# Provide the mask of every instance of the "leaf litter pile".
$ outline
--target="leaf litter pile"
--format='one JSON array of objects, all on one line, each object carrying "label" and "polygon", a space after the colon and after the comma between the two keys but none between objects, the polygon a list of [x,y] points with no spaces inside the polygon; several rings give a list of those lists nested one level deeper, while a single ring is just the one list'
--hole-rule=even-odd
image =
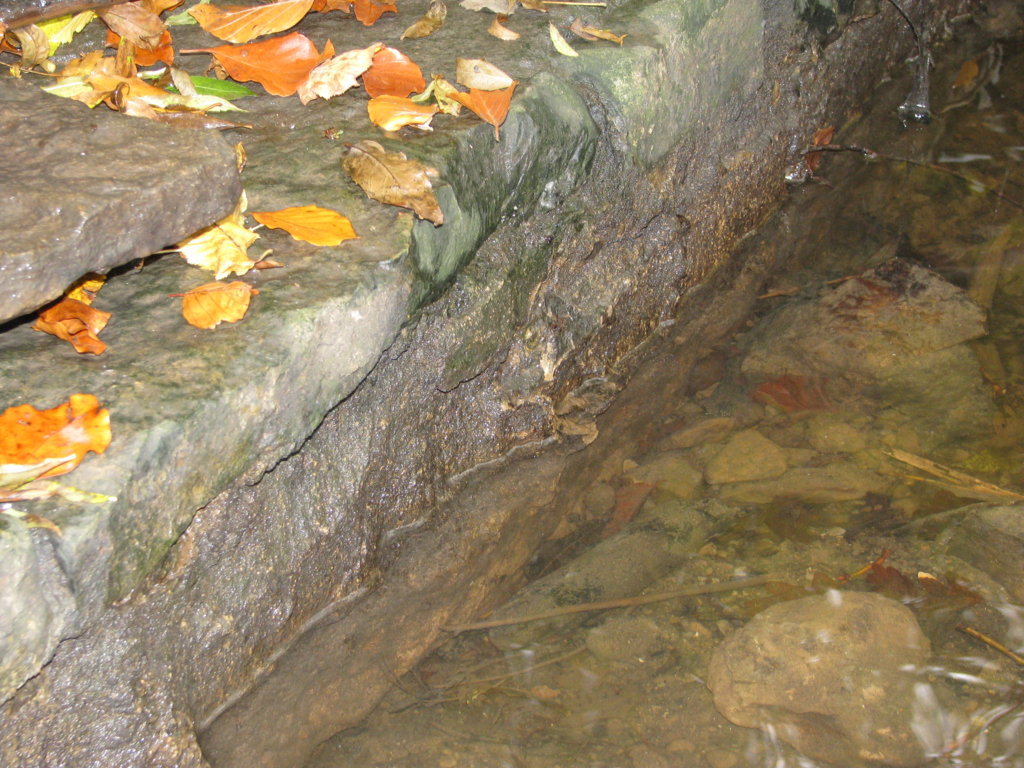
[{"label": "leaf litter pile", "polygon": [[[303,103],[337,98],[361,86],[367,92],[367,118],[394,141],[407,131],[432,131],[436,116],[459,116],[463,107],[491,126],[498,141],[519,81],[484,59],[456,58],[454,84],[438,73],[427,79],[419,66],[399,49],[380,40],[365,47],[338,51],[330,39],[321,48],[300,32],[290,30],[310,14],[343,14],[368,28],[385,16],[401,13],[396,3],[373,0],[279,0],[242,6],[180,0],[135,0],[114,5],[86,0],[56,0],[41,8],[33,2],[12,2],[0,14],[0,61],[13,77],[38,79],[43,90],[84,104],[189,129],[244,129],[250,126],[224,117],[242,110],[233,102],[257,93],[242,83],[256,83],[273,97],[296,97]],[[345,215],[303,199],[282,210],[250,213],[257,226],[248,226],[244,192],[231,214],[167,249],[180,254],[189,264],[212,273],[214,280],[167,299],[181,299],[183,320],[198,329],[212,329],[243,320],[258,289],[238,279],[252,271],[286,266],[263,255],[249,255],[260,226],[283,230],[294,239],[332,248],[359,236]],[[0,511],[17,515],[7,503],[54,496],[99,503],[112,498],[58,485],[45,479],[71,471],[88,452],[103,453],[110,441],[110,416],[92,394],[74,394],[63,404],[42,412],[27,404],[8,408],[0,418]],[[433,192],[439,171],[371,139],[345,145],[340,168],[368,197],[383,204],[405,208],[439,228],[445,216]],[[99,338],[112,314],[92,305],[107,277],[89,273],[67,288],[63,297],[40,312],[32,327],[69,343],[81,355],[102,355],[108,346]],[[506,45],[522,37],[507,25],[517,7],[545,13],[550,5],[604,6],[604,2],[557,0],[461,0],[465,11],[495,13],[486,32]],[[52,56],[90,24],[106,25],[105,47],[74,58],[58,69]],[[423,15],[406,26],[397,41],[428,37],[442,27],[449,15],[445,0],[433,0]],[[175,44],[175,28],[195,24],[225,44],[180,50]],[[624,36],[588,26],[577,18],[565,29],[587,44],[602,40],[622,46]],[[208,76],[193,76],[179,66],[179,56],[209,54]],[[555,51],[566,56],[579,56],[553,24],[548,27]],[[58,530],[50,521],[20,515],[30,523]],[[236,145],[240,172],[245,166],[244,144]]]}]

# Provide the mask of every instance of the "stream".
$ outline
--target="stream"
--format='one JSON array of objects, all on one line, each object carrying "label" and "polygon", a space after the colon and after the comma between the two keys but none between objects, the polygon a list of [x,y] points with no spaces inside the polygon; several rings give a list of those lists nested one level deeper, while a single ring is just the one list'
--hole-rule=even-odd
[{"label": "stream", "polygon": [[625,424],[606,419],[597,426],[631,433],[575,493],[574,523],[537,567],[535,580],[487,619],[500,627],[450,626],[450,639],[397,683],[367,721],[324,742],[307,768],[458,766],[544,768],[563,766],[666,768],[677,766],[1024,766],[1024,521],[1024,168],[1024,37],[1012,4],[986,28],[965,21],[935,53],[929,123],[901,126],[897,113],[915,74],[881,85],[871,106],[844,126],[821,126],[817,143],[829,149],[806,159],[786,205],[744,242],[740,260],[755,260],[768,249],[786,256],[749,315],[726,340],[701,351],[682,398],[666,405],[657,390],[640,395],[658,406]]}]

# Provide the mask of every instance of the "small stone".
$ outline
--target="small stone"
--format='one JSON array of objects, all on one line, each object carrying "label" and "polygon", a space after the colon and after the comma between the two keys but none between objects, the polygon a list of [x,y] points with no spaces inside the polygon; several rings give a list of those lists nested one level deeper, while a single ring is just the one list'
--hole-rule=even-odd
[{"label": "small stone", "polygon": [[739,758],[734,752],[718,749],[710,749],[705,754],[705,760],[709,768],[734,768],[739,762]]},{"label": "small stone", "polygon": [[787,469],[785,454],[782,448],[766,438],[755,429],[748,429],[733,435],[721,450],[711,458],[705,470],[705,477],[708,483],[715,485],[729,483],[769,479],[782,475]]},{"label": "small stone", "polygon": [[669,437],[669,442],[674,448],[685,449],[701,444],[718,442],[735,429],[737,423],[735,418],[729,417],[719,417],[707,419],[685,427],[672,433]]},{"label": "small stone", "polygon": [[845,421],[837,414],[816,414],[810,421],[808,425],[808,440],[815,449],[823,453],[855,453],[864,449],[866,445],[866,441],[862,433]]},{"label": "small stone", "polygon": [[640,464],[626,473],[626,477],[634,483],[652,485],[683,499],[694,498],[703,478],[700,471],[694,468],[683,451],[667,451],[647,458]]}]

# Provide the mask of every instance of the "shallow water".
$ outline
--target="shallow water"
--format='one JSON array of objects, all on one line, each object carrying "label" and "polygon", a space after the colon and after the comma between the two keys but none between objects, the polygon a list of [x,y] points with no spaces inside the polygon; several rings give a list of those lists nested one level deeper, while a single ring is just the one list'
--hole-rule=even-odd
[{"label": "shallow water", "polygon": [[[872,110],[838,130],[810,181],[793,189],[791,202],[744,246],[750,259],[765,247],[787,251],[786,270],[767,288],[753,316],[728,343],[707,349],[693,376],[701,383],[654,424],[642,417],[646,451],[625,457],[579,490],[582,516],[605,523],[593,549],[551,562],[545,574],[494,616],[514,621],[490,630],[464,628],[400,682],[365,723],[326,742],[309,766],[711,766],[915,765],[1024,767],[1024,659],[1011,656],[1024,645],[1024,367],[1024,208],[1024,45],[1019,28],[1005,26],[996,40],[966,20],[943,50],[932,78],[933,122],[901,129],[895,113],[910,80],[881,86]],[[528,621],[546,610],[693,588],[695,594]],[[768,688],[753,723],[727,702],[728,683]],[[875,618],[829,624],[829,611],[853,607],[849,592],[870,596]],[[805,670],[778,671],[802,655],[829,668],[797,681]],[[893,629],[903,620],[927,639],[915,645]],[[738,670],[754,656],[770,665],[746,680]],[[812,607],[804,624],[793,610],[801,598]],[[726,646],[748,636],[728,667]]]}]

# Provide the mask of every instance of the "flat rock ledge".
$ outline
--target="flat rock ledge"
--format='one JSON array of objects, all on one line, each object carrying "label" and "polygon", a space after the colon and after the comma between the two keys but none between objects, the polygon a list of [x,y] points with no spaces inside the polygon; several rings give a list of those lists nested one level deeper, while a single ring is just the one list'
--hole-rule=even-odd
[{"label": "flat rock ledge", "polygon": [[[59,524],[63,537],[0,516],[0,763],[13,766],[295,766],[335,730],[358,721],[389,685],[389,673],[409,668],[450,621],[468,619],[521,582],[524,565],[560,520],[548,505],[568,456],[596,434],[595,419],[638,361],[643,343],[673,328],[705,329],[716,322],[705,286],[739,240],[782,198],[784,172],[820,125],[841,122],[914,48],[905,23],[889,6],[851,26],[826,3],[754,4],[740,0],[612,2],[598,24],[629,35],[623,47],[579,44],[579,58],[557,56],[547,40],[547,22],[568,23],[568,12],[516,15],[521,45],[503,49],[458,7],[435,36],[402,47],[425,71],[450,72],[455,55],[484,56],[523,81],[497,143],[490,127],[465,116],[425,135],[386,137],[369,123],[358,98],[309,104],[261,95],[247,103],[252,130],[228,138],[244,142],[250,162],[241,177],[253,211],[316,203],[349,216],[360,238],[332,249],[310,247],[272,230],[261,240],[286,267],[246,276],[261,291],[243,322],[211,332],[185,326],[174,295],[209,280],[172,254],[120,275],[104,287],[96,306],[115,314],[102,336],[110,350],[88,358],[16,321],[0,334],[0,403],[51,407],[75,392],[94,393],[111,412],[113,443],[66,478],[76,487],[117,497],[105,505],[40,503],[29,510]],[[445,223],[440,228],[369,200],[340,173],[341,135],[348,144],[369,137],[438,168]],[[411,0],[401,14],[365,31],[335,13],[305,20],[299,28],[321,46],[329,36],[354,48],[397,36],[428,4]],[[902,4],[927,34],[971,3],[908,1]],[[183,47],[208,47],[212,40],[193,28],[178,38]],[[481,482],[502,467],[513,473],[514,485]]]}]

